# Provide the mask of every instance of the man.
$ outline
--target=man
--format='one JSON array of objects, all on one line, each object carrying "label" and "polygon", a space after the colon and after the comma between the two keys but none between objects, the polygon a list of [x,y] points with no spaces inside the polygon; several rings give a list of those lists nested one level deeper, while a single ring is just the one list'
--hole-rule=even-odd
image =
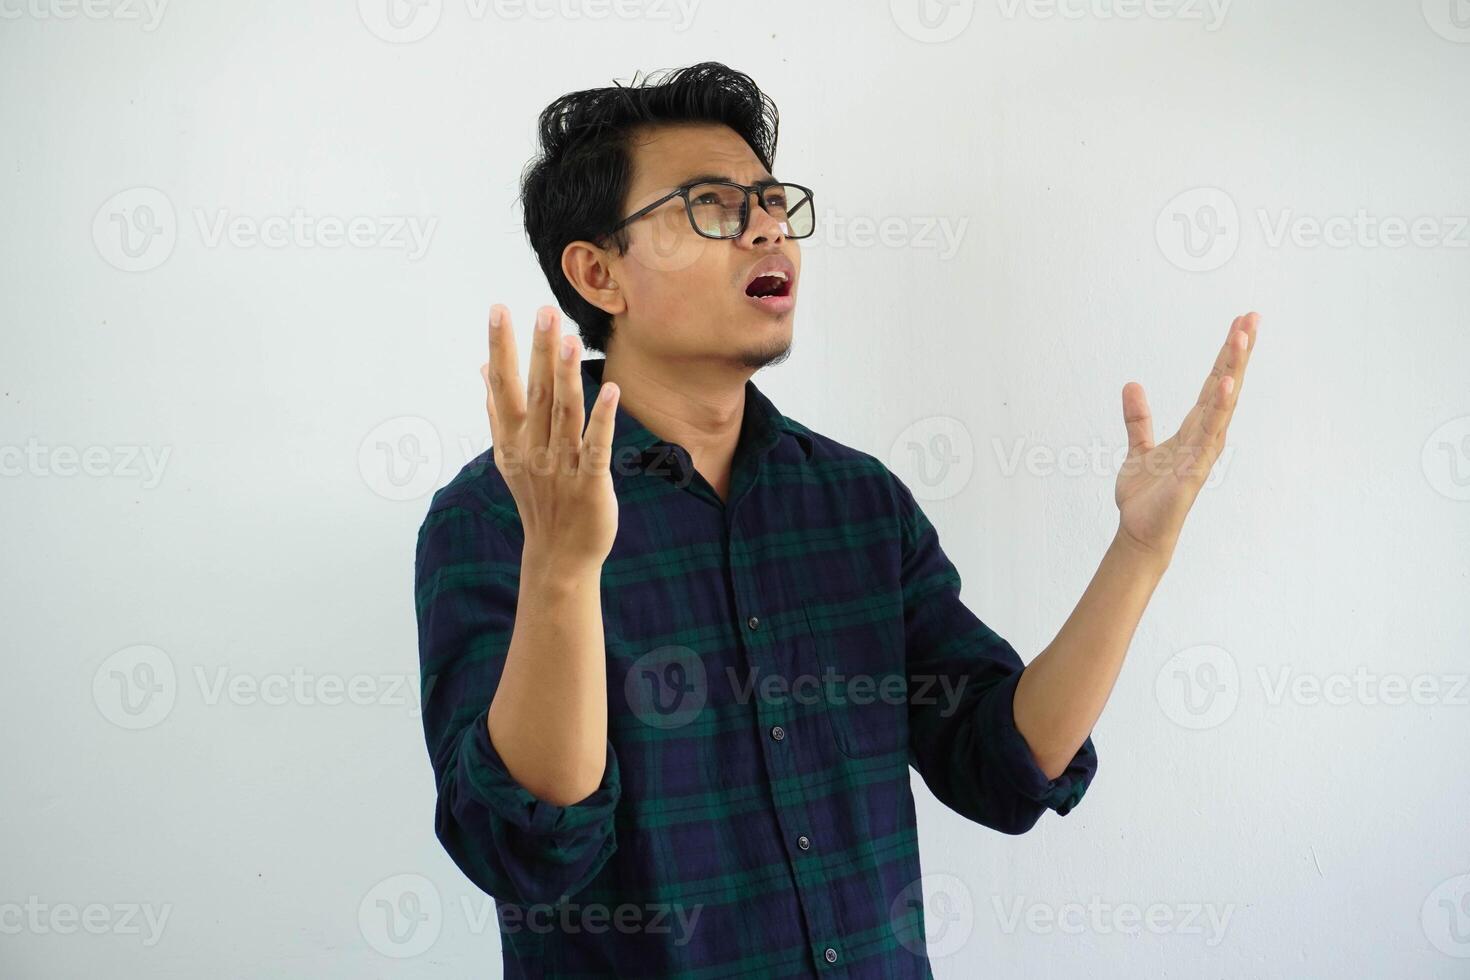
[{"label": "man", "polygon": [[541,154],[524,176],[525,226],[558,302],[604,359],[587,361],[551,307],[539,311],[524,383],[508,311],[493,307],[484,377],[493,446],[436,494],[418,537],[416,576],[425,730],[438,788],[436,834],[459,868],[497,902],[506,976],[928,977],[910,765],[954,811],[1005,834],[1024,834],[1048,808],[1064,816],[1080,801],[1098,765],[1090,733],[1110,693],[1140,615],[1167,566],[1185,516],[1221,448],[1258,323],[1254,314],[1236,319],[1196,405],[1175,437],[1156,445],[1142,387],[1122,390],[1130,455],[1117,484],[1120,527],[1090,584],[1053,642],[1028,665],[960,601],[960,578],[908,488],[875,457],[840,444],[781,414],[749,378],[788,355],[800,272],[800,241],[815,229],[811,189],[775,179],[776,110],[746,75],[706,62],[648,84],[571,93],[540,117]]}]

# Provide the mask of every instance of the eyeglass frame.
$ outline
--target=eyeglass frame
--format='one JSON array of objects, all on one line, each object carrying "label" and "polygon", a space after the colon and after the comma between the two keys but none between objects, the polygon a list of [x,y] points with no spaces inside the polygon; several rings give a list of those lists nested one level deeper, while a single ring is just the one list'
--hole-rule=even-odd
[{"label": "eyeglass frame", "polygon": [[[748,230],[751,211],[748,198],[754,193],[763,210],[770,214],[763,199],[763,190],[773,186],[786,186],[795,187],[806,194],[805,206],[814,207],[814,192],[806,186],[783,180],[761,181],[751,185],[744,185],[731,180],[699,179],[684,184],[643,208],[624,218],[607,233],[615,233],[632,222],[646,215],[676,197],[682,198],[690,225],[697,234],[711,240],[732,240],[738,238]],[[718,184],[738,188],[745,192],[742,202],[742,215],[741,226],[734,234],[726,236],[709,235],[700,230],[693,215],[689,192],[694,187],[706,184]],[[815,217],[813,213],[813,230],[801,236],[786,233],[785,237],[797,240],[809,237],[815,233]]]}]

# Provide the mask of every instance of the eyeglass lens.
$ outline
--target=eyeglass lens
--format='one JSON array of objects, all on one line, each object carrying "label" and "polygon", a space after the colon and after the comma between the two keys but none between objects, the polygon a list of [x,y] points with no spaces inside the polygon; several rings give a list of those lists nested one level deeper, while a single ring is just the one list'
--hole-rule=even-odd
[{"label": "eyeglass lens", "polygon": [[[749,197],[745,190],[732,184],[705,183],[692,186],[689,190],[689,212],[696,229],[700,234],[716,238],[734,238],[743,230],[746,207]],[[766,209],[773,219],[785,225],[785,232],[789,237],[800,238],[811,234],[814,224],[814,211],[809,195],[801,188],[788,184],[777,184],[762,188],[761,195]]]}]

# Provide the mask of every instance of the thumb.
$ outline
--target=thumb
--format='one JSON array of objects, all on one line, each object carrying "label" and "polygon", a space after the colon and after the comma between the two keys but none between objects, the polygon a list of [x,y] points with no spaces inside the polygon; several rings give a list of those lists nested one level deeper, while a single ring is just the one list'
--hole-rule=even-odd
[{"label": "thumb", "polygon": [[1136,382],[1129,382],[1122,390],[1123,415],[1128,436],[1130,454],[1146,452],[1154,447],[1152,419],[1148,402],[1143,386]]}]

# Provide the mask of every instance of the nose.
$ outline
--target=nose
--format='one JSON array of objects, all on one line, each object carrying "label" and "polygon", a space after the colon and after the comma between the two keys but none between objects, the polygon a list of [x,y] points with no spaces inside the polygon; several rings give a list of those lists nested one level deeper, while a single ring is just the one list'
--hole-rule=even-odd
[{"label": "nose", "polygon": [[747,220],[747,226],[740,239],[742,245],[751,246],[768,243],[782,243],[787,236],[785,226],[774,218],[766,209],[759,195],[752,191],[749,196],[755,198],[755,203],[750,209]]}]

